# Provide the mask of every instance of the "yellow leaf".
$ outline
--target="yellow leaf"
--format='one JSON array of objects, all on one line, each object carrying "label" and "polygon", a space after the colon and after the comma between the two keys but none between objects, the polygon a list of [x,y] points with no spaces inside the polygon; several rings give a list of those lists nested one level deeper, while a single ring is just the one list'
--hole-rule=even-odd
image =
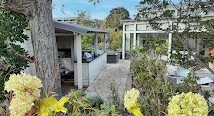
[{"label": "yellow leaf", "polygon": [[66,113],[67,110],[64,106],[64,104],[70,99],[67,97],[63,97],[55,104],[54,105],[54,111],[56,112],[60,112],[60,111],[64,113]]},{"label": "yellow leaf", "polygon": [[40,107],[39,111],[38,116],[52,116],[53,112],[61,112],[66,113],[67,110],[64,106],[64,104],[70,99],[67,97],[63,97],[58,101],[57,102],[56,98],[46,98],[42,99],[42,101],[40,103]]}]

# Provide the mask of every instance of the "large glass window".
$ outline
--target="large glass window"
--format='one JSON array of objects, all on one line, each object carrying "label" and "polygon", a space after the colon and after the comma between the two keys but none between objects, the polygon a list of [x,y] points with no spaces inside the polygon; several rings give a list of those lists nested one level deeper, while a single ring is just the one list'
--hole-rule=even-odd
[{"label": "large glass window", "polygon": [[137,31],[141,31],[146,30],[146,24],[137,24]]},{"label": "large glass window", "polygon": [[142,45],[146,44],[145,37],[146,39],[146,34],[144,34],[140,33],[142,34],[137,34],[137,45],[140,46],[144,46]]},{"label": "large glass window", "polygon": [[128,25],[125,25],[125,30],[128,31],[134,31],[134,25],[132,24]]},{"label": "large glass window", "polygon": [[142,46],[147,43],[146,40],[146,39],[153,38],[158,38],[165,41],[163,41],[164,43],[167,38],[168,40],[168,33],[140,33],[138,34],[137,35],[137,45]]},{"label": "large glass window", "polygon": [[125,36],[125,41],[126,39],[125,44],[126,48],[125,46],[126,50],[126,51],[130,51],[133,47],[133,39],[134,35],[133,37],[134,34],[132,33],[126,33]]}]

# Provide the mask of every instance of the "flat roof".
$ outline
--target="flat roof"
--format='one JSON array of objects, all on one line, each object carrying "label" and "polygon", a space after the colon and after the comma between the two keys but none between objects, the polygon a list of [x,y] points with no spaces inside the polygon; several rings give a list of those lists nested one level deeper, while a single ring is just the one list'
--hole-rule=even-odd
[{"label": "flat roof", "polygon": [[64,22],[54,21],[54,27],[58,29],[66,30],[67,31],[74,32],[82,34],[97,33],[107,33],[109,32],[104,30],[88,27],[77,24],[75,24]]}]

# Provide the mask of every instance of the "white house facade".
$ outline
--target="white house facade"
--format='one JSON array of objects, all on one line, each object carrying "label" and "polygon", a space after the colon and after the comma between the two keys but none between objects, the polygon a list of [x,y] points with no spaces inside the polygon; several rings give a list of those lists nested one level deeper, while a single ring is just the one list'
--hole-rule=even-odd
[{"label": "white house facade", "polygon": [[[169,52],[170,54],[172,44],[173,42],[172,33],[168,32],[166,32],[159,30],[153,30],[148,21],[149,20],[144,19],[140,20],[124,20],[120,21],[123,23],[123,31],[122,50],[122,59],[124,59],[126,58],[126,54],[130,52],[131,50],[135,49],[136,46],[142,46],[145,44],[146,44],[145,38],[150,37],[157,37],[157,36],[164,40],[168,40],[168,59],[170,56]],[[188,42],[191,48],[195,48],[196,50],[200,48],[200,39],[188,39]],[[212,19],[214,19],[214,11],[210,11],[212,12],[208,12],[208,14],[201,14],[201,15],[203,18],[203,20]],[[159,22],[163,22],[162,28],[166,28],[169,26],[169,22],[163,20]],[[169,7],[170,10],[172,10],[176,11],[174,13],[175,18],[177,16],[179,16],[179,13],[175,8],[173,9],[173,7]],[[179,24],[179,28],[182,32],[185,27],[185,25],[183,24]],[[136,16],[139,12],[140,8],[136,8]],[[171,20],[170,25],[174,24],[173,23]],[[166,22],[168,23],[163,23]]]}]

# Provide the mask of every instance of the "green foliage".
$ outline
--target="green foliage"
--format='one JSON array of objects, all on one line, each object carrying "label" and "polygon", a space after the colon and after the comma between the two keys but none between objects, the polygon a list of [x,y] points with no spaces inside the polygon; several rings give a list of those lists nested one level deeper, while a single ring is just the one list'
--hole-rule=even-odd
[{"label": "green foliage", "polygon": [[20,73],[20,71],[26,68],[28,63],[23,57],[20,57],[20,55],[24,56],[29,57],[27,52],[19,45],[18,45],[14,43],[19,42],[21,43],[28,39],[27,35],[24,34],[24,30],[25,30],[28,24],[24,16],[24,15],[12,12],[0,10],[0,58],[2,62],[0,62],[0,66],[1,64],[3,68],[0,68],[0,99],[1,101],[4,97],[3,96],[4,90],[3,92],[4,85],[4,81],[7,80],[10,74],[15,74]]},{"label": "green foliage", "polygon": [[[186,42],[188,47],[188,49],[184,47],[180,39],[178,39],[178,37],[175,37],[173,41],[172,50],[174,50],[174,53],[172,53],[171,58],[170,57],[172,63],[179,64],[183,67],[188,68],[195,68],[195,70],[200,68],[204,66],[196,60],[193,56],[194,53],[203,63],[208,64],[208,62],[212,62],[214,59],[214,58],[209,55],[206,55],[205,50],[206,49],[212,49],[214,46],[214,41],[212,41],[212,39],[214,36],[214,35],[207,33],[203,32],[203,33],[196,32],[198,33],[182,32],[184,33],[179,34],[179,37],[184,38],[183,39],[184,41],[188,41],[192,38],[195,38],[191,40],[195,41],[198,38],[203,38],[205,39],[201,40],[200,45],[201,47],[197,50],[199,50],[198,52],[195,48],[191,48],[190,45],[193,42]],[[198,39],[197,41],[199,41]]]},{"label": "green foliage", "polygon": [[96,19],[91,19],[91,18],[90,14],[86,11],[77,11],[75,21],[76,19],[77,23],[82,24],[82,25],[91,27],[96,28],[100,28],[101,24],[102,24],[102,20]]},{"label": "green foliage", "polygon": [[93,47],[92,47],[94,39],[93,40],[93,36],[85,35],[83,35],[82,38],[82,49],[85,50],[92,50]]},{"label": "green foliage", "polygon": [[94,115],[105,116],[111,114],[118,114],[118,112],[116,110],[115,105],[108,105],[105,103],[103,103],[103,100],[98,96],[92,96],[87,98],[83,91],[79,91],[71,90],[68,96],[69,98],[68,104],[65,105],[65,106],[67,109],[68,110],[66,115],[71,116],[83,116]]},{"label": "green foliage", "polygon": [[116,7],[118,8],[114,8],[109,12],[111,13],[107,16],[106,21],[107,28],[116,29],[122,29],[122,23],[121,25],[120,20],[123,20],[131,18],[129,17],[129,13],[128,10],[123,7]]},{"label": "green foliage", "polygon": [[97,96],[93,96],[87,97],[87,98],[92,107],[96,109],[101,109],[101,104],[105,103],[104,102],[100,96],[96,95]]},{"label": "green foliage", "polygon": [[[210,48],[208,44],[211,43],[213,47],[213,44],[213,19],[205,18],[202,16],[206,16],[209,12],[213,12],[214,4],[213,2],[208,2],[198,1],[194,2],[190,1],[184,1],[180,0],[175,2],[176,1],[170,1],[166,0],[162,1],[158,0],[145,0],[140,3],[142,7],[140,11],[135,18],[138,20],[147,20],[150,26],[155,30],[159,30],[167,32],[171,32],[173,35],[173,39],[179,39],[175,40],[180,44],[176,44],[173,40],[172,49],[176,51],[171,57],[172,63],[178,63],[183,66],[187,68],[194,66],[199,68],[202,67],[206,67],[212,72],[207,65],[207,62],[210,61],[210,57],[203,58],[207,55],[204,52],[206,48]],[[194,42],[188,42],[190,38],[198,41],[201,40],[199,44],[201,46],[194,49],[191,48],[191,44]],[[179,51],[186,51],[188,54],[183,54]],[[182,50],[175,48],[183,48]]]},{"label": "green foliage", "polygon": [[[171,78],[166,75],[166,62],[160,60],[160,55],[165,54],[167,50],[167,43],[162,40],[155,38],[150,37],[145,39],[149,43],[142,47],[138,46],[133,52],[132,50],[131,64],[130,68],[134,86],[140,91],[141,97],[140,96],[141,110],[145,116],[165,116],[167,113],[166,107],[167,108],[169,102],[169,98],[177,94],[178,93],[186,92],[190,92],[196,93],[201,92],[200,87],[196,84],[196,79],[193,74],[189,74],[188,78],[184,79],[183,83],[178,85],[173,84]],[[150,54],[153,53],[155,54]]]},{"label": "green foliage", "polygon": [[98,44],[98,48],[101,49],[103,49],[104,45],[104,42],[99,42]]},{"label": "green foliage", "polygon": [[[79,11],[75,14],[77,15],[75,20],[78,21],[76,22],[84,26],[88,26],[94,28],[100,28],[101,24],[102,24],[102,20],[95,19],[91,19],[91,18],[90,14],[86,11]],[[94,36],[90,35],[83,35],[82,38],[82,49],[85,50],[92,50],[93,48]]]},{"label": "green foliage", "polygon": [[65,106],[67,109],[68,110],[67,113],[69,116],[77,116],[81,115],[85,116],[93,113],[94,111],[94,110],[91,105],[90,103],[85,96],[84,92],[83,91],[79,91],[71,90],[70,92],[68,104],[65,105]]},{"label": "green foliage", "polygon": [[120,98],[119,93],[119,86],[115,86],[116,84],[114,82],[110,81],[110,83],[109,87],[111,91],[110,99],[109,102],[110,102],[109,105],[114,107],[117,112],[119,112],[124,113],[125,111],[124,110],[124,106],[123,102]]},{"label": "green foliage", "polygon": [[134,86],[139,90],[141,95],[140,99],[141,103],[141,109],[144,115],[153,116],[165,116],[167,112],[166,111],[169,102],[169,98],[176,94],[176,93],[189,92],[189,91],[198,93],[200,90],[199,86],[196,83],[195,78],[190,78],[190,77],[185,80],[184,83],[177,85],[173,85],[170,80],[170,78],[166,76],[166,63],[162,61],[157,58],[152,58],[143,53],[144,54],[138,53],[136,53],[134,57],[131,58],[131,71],[133,76]]},{"label": "green foliage", "polygon": [[122,47],[122,31],[115,31],[117,32],[112,32],[110,35],[112,39],[110,46],[110,49],[116,51],[117,49],[121,49]]},{"label": "green foliage", "polygon": [[144,38],[146,42],[146,44],[142,46],[138,46],[132,51],[131,52],[132,56],[133,55],[140,53],[144,53],[151,57],[153,57],[153,56],[158,58],[159,57],[162,55],[167,55],[168,45],[168,41],[164,40],[163,40],[159,37],[146,37],[148,38]]}]

